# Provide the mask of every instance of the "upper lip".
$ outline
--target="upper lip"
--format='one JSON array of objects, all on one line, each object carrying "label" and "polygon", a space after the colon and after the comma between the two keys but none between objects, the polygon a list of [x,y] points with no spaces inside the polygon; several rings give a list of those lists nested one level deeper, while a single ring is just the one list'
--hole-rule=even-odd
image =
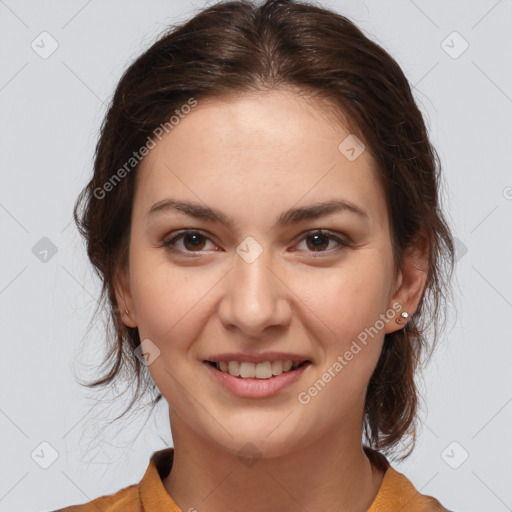
[{"label": "upper lip", "polygon": [[263,362],[269,361],[271,362],[280,360],[285,361],[289,360],[302,362],[306,361],[310,361],[310,359],[304,356],[297,354],[278,352],[268,352],[260,354],[234,353],[227,353],[209,356],[204,361],[217,362],[227,362],[231,361],[248,362],[256,364]]}]

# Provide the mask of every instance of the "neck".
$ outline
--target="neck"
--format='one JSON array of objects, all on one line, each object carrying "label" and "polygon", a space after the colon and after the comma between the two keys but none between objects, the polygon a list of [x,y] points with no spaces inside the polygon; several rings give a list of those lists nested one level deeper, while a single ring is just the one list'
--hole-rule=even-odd
[{"label": "neck", "polygon": [[239,457],[200,437],[179,421],[173,420],[174,460],[171,472],[164,480],[164,487],[175,502],[183,511],[219,512],[235,508],[249,512],[259,512],[281,509],[293,511],[320,510],[327,512],[362,512],[368,510],[379,490],[385,472],[371,464],[361,445],[361,434],[350,436],[338,432],[335,436],[326,436],[283,456],[242,462]]}]

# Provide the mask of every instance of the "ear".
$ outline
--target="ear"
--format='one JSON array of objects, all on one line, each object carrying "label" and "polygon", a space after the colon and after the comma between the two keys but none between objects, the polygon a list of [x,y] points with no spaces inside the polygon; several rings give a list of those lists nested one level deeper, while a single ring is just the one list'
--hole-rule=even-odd
[{"label": "ear", "polygon": [[[129,327],[137,327],[136,316],[130,287],[130,283],[128,265],[126,265],[117,271],[114,280],[114,285],[117,304],[123,323]],[[125,311],[128,310],[129,314]]]},{"label": "ear", "polygon": [[[402,264],[398,273],[396,290],[390,302],[389,306],[396,314],[393,319],[387,322],[385,332],[388,333],[394,332],[402,328],[406,325],[408,319],[404,319],[400,316],[402,312],[408,313],[409,317],[415,313],[423,296],[425,289],[428,271],[429,257],[429,246],[427,238],[423,235],[418,238],[418,242],[405,249]],[[401,320],[400,323],[395,320]]]}]

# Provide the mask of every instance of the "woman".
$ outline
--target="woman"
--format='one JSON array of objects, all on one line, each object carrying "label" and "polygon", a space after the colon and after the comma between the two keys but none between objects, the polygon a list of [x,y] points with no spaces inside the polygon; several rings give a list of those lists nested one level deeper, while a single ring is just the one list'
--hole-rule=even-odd
[{"label": "woman", "polygon": [[167,33],[132,64],[121,79],[102,128],[92,178],[76,203],[75,218],[87,244],[89,257],[103,281],[103,291],[117,335],[107,358],[111,371],[91,385],[108,385],[128,370],[141,395],[147,375],[168,404],[174,447],[154,453],[141,483],[64,511],[278,511],[446,511],[436,498],[421,495],[406,477],[392,468],[385,454],[399,453],[398,444],[406,442],[405,459],[414,446],[418,396],[414,377],[425,348],[434,348],[436,330],[427,338],[424,327],[438,323],[453,264],[453,242],[439,205],[439,162],[407,81],[397,63],[347,19],[329,10],[291,0],[268,0],[259,7],[247,1],[218,3]]}]

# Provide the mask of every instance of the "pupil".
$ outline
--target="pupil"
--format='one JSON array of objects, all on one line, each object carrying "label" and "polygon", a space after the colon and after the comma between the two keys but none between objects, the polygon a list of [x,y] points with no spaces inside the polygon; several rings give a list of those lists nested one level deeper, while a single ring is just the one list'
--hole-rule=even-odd
[{"label": "pupil", "polygon": [[325,241],[322,240],[322,238],[326,238],[325,235],[321,234],[315,234],[310,236],[310,238],[314,240],[313,245],[313,247],[318,248],[319,248],[323,245],[325,245]]},{"label": "pupil", "polygon": [[[196,233],[195,234],[191,234],[187,235],[186,240],[188,242],[190,242],[186,245],[190,245],[195,248],[199,247],[201,244],[201,235]],[[190,243],[191,239],[193,241]]]}]

